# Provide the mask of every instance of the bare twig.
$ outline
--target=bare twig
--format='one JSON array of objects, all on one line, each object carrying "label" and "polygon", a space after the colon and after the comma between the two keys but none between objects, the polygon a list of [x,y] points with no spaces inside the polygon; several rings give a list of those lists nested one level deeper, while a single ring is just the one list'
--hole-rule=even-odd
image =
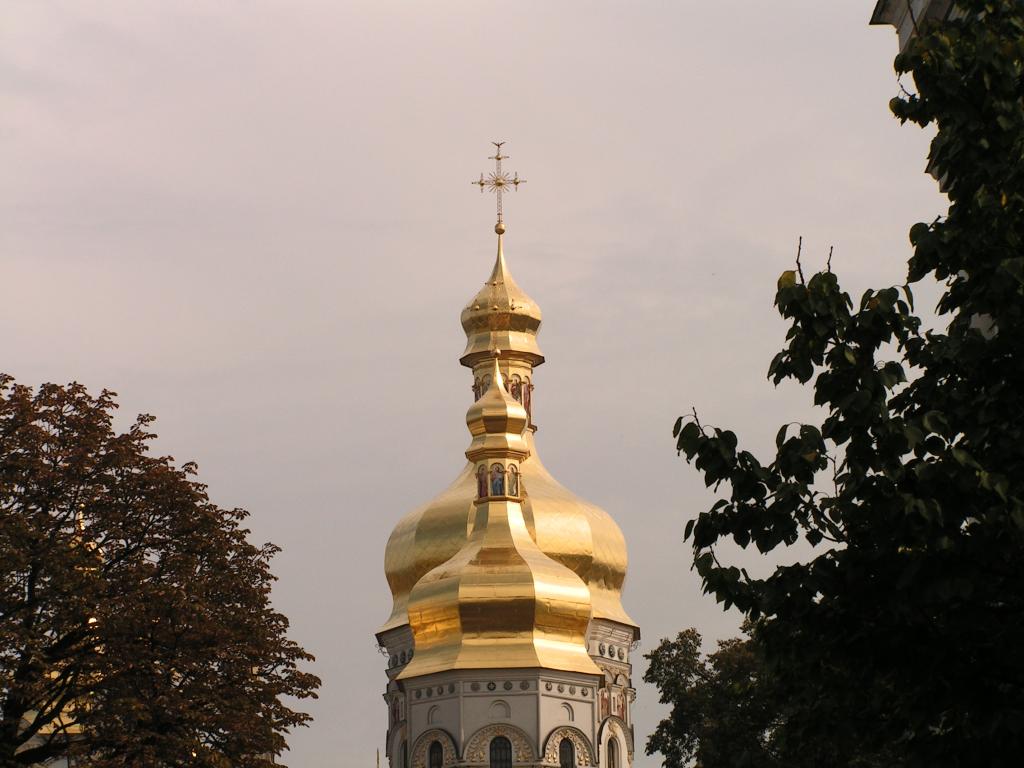
[{"label": "bare twig", "polygon": [[827,272],[832,273],[831,263],[833,252],[834,246],[830,246],[827,262]]},{"label": "bare twig", "polygon": [[694,422],[702,434],[705,434],[704,429],[699,420],[697,412],[694,406],[691,408]]},{"label": "bare twig", "polygon": [[802,236],[799,236],[798,243],[798,249],[796,257],[796,263],[797,269],[800,279],[801,284],[805,284],[805,280],[804,275],[802,269],[801,261],[802,243]]}]

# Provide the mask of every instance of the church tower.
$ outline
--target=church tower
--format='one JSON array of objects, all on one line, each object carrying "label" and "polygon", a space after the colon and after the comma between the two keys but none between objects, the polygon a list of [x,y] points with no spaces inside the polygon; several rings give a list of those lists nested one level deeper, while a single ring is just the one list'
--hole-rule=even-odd
[{"label": "church tower", "polygon": [[535,368],[545,362],[537,343],[542,312],[513,280],[503,255],[501,193],[524,182],[502,171],[501,143],[496,143],[496,171],[474,183],[497,194],[497,258],[487,282],[462,311],[461,320],[468,341],[460,362],[472,371],[473,400],[465,418],[471,436],[463,470],[445,491],[401,520],[392,532],[385,551],[385,571],[393,597],[393,612],[376,637],[388,660],[384,698],[388,709],[387,754],[391,768],[530,768],[542,766],[602,768],[628,768],[633,762],[631,655],[640,631],[620,604],[627,562],[622,532],[606,512],[569,492],[548,473],[537,455],[533,414]]}]

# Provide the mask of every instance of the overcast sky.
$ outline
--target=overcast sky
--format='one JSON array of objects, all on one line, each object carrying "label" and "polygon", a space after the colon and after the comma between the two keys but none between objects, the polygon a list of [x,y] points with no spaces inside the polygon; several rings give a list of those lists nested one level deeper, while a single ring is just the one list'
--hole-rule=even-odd
[{"label": "overcast sky", "polygon": [[[445,487],[463,465],[471,378],[457,362],[464,344],[458,313],[489,273],[494,255],[493,202],[468,183],[490,167],[491,139],[505,139],[508,167],[529,181],[506,205],[506,252],[512,272],[545,313],[540,345],[548,360],[536,377],[537,445],[548,467],[568,487],[610,511],[625,532],[631,559],[624,604],[643,629],[642,651],[684,627],[696,626],[710,643],[735,632],[739,619],[702,595],[681,536],[686,520],[714,501],[698,474],[677,457],[669,431],[676,416],[696,406],[705,422],[734,428],[745,446],[766,451],[781,423],[811,417],[809,393],[794,386],[773,389],[764,374],[786,331],[772,306],[776,278],[792,265],[798,235],[804,235],[805,271],[822,264],[830,244],[843,285],[856,299],[865,288],[903,282],[910,225],[945,211],[933,181],[923,173],[929,136],[890,117],[886,102],[897,93],[894,30],[868,26],[873,0],[754,2],[374,2],[229,0],[88,2],[7,0],[0,9],[0,365],[23,383],[78,381],[118,391],[124,414],[155,413],[160,451],[197,462],[216,502],[251,509],[254,539],[278,542],[276,604],[291,618],[293,636],[316,655],[323,687],[312,726],[293,735],[292,768],[371,766],[385,734],[384,665],[372,636],[391,608],[382,566],[386,537],[401,516]],[[634,712],[639,747],[662,715],[655,690],[640,684]],[[637,766],[661,765],[638,749]]]}]

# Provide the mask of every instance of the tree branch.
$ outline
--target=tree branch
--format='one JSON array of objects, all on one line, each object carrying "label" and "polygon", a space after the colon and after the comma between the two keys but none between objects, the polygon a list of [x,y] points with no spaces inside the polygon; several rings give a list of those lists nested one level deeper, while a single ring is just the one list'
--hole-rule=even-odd
[{"label": "tree branch", "polygon": [[802,269],[801,261],[802,243],[802,236],[799,236],[798,241],[798,249],[796,257],[796,263],[797,269],[800,279],[801,284],[805,284],[805,280],[804,275]]}]

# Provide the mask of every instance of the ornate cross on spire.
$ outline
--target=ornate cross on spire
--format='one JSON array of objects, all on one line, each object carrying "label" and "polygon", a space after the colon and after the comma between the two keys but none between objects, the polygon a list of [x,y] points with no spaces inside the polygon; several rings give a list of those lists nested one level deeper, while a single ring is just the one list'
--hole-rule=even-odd
[{"label": "ornate cross on spire", "polygon": [[497,148],[496,155],[489,158],[496,161],[496,170],[485,176],[482,172],[479,179],[470,183],[480,186],[481,193],[485,188],[496,194],[497,202],[497,222],[495,226],[496,233],[503,234],[505,230],[502,213],[502,196],[505,189],[510,186],[514,189],[518,189],[519,184],[525,183],[526,179],[520,179],[517,173],[510,177],[508,172],[502,170],[502,160],[509,158],[501,154],[501,147],[506,142],[492,142]]}]

